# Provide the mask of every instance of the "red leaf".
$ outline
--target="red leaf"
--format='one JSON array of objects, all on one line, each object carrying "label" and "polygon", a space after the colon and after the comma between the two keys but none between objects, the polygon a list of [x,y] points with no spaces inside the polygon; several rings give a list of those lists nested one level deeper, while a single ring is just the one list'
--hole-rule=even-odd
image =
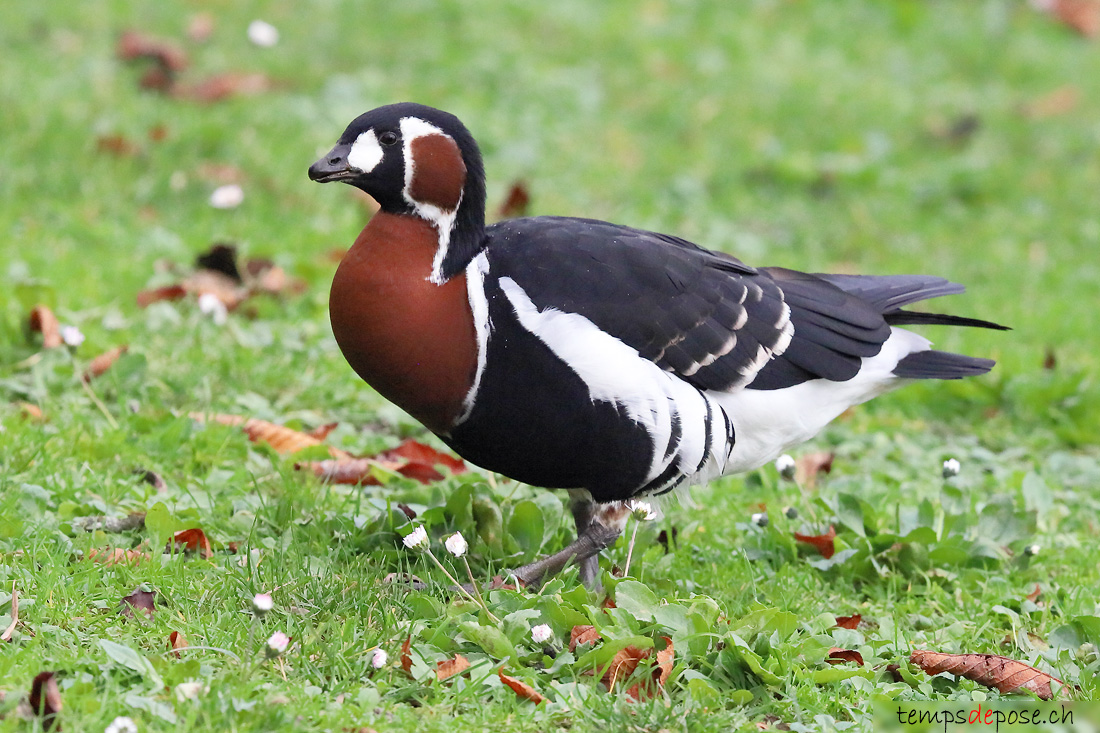
[{"label": "red leaf", "polygon": [[120,356],[126,353],[129,347],[125,344],[111,349],[94,358],[90,363],[88,368],[83,376],[84,381],[88,382],[103,375],[106,371],[110,369]]},{"label": "red leaf", "polygon": [[1041,589],[1040,584],[1036,583],[1034,590],[1030,593],[1025,596],[1028,601],[1036,602],[1041,594]]},{"label": "red leaf", "polygon": [[666,648],[656,653],[657,666],[653,669],[649,679],[634,685],[628,690],[628,695],[635,700],[643,700],[652,698],[665,684],[670,675],[674,661],[674,648],[671,638],[665,636],[661,638],[666,642]]},{"label": "red leaf", "polygon": [[56,717],[63,707],[61,696],[55,678],[55,672],[40,672],[34,677],[29,697],[29,701],[32,711],[43,719],[43,728],[56,731],[61,729]]},{"label": "red leaf", "polygon": [[1024,690],[1032,692],[1045,701],[1055,697],[1050,683],[1055,682],[1064,685],[1062,681],[1025,663],[998,655],[986,654],[948,654],[925,650],[914,650],[909,660],[930,675],[946,672],[967,678],[988,687],[994,687],[1004,694]]},{"label": "red leaf", "polygon": [[176,631],[172,631],[169,636],[167,648],[176,658],[180,658],[179,650],[189,646],[185,636],[180,632]]},{"label": "red leaf", "polygon": [[418,463],[433,468],[438,465],[444,465],[451,473],[458,474],[463,473],[467,470],[465,464],[462,460],[448,454],[440,452],[429,446],[412,439],[407,439],[395,448],[382,452],[372,457],[387,461],[396,461],[403,458],[409,463]]},{"label": "red leaf", "polygon": [[594,644],[600,640],[600,636],[594,626],[588,625],[583,626],[575,626],[571,632],[569,646],[569,651],[574,652],[577,647],[584,644]]},{"label": "red leaf", "polygon": [[[182,545],[184,550],[189,552],[200,551],[202,559],[209,559],[212,554],[211,546],[209,541],[203,530],[198,527],[179,531],[174,534],[172,542],[177,546]],[[168,551],[171,549],[171,545],[165,550]]]},{"label": "red leaf", "polygon": [[827,474],[831,472],[835,455],[831,452],[814,452],[799,456],[796,460],[796,480],[799,485],[812,489],[815,485],[819,474]]},{"label": "red leaf", "polygon": [[519,697],[532,701],[537,705],[545,701],[546,698],[539,693],[532,687],[528,684],[520,680],[504,674],[502,668],[497,672],[501,682],[513,690]]},{"label": "red leaf", "polygon": [[64,343],[60,333],[60,325],[57,318],[49,308],[43,305],[38,305],[32,309],[29,320],[29,326],[31,330],[43,334],[43,347],[47,349],[58,348]]},{"label": "red leaf", "polygon": [[151,618],[155,611],[155,591],[144,591],[139,587],[120,601],[120,613],[125,617],[134,618],[134,609],[142,611],[147,618]]},{"label": "red leaf", "polygon": [[815,547],[822,556],[827,559],[832,557],[835,552],[834,540],[836,536],[835,528],[831,524],[826,534],[818,535],[806,535],[796,532],[792,533],[797,541],[809,544]]},{"label": "red leaf", "polygon": [[136,297],[137,306],[145,308],[156,302],[167,300],[177,300],[181,299],[187,295],[187,289],[182,285],[176,284],[158,288],[145,290],[139,292]]},{"label": "red leaf", "polygon": [[436,674],[439,681],[444,681],[456,675],[460,674],[470,667],[469,661],[463,655],[456,655],[454,658],[442,661],[437,664]]},{"label": "red leaf", "polygon": [[862,618],[860,614],[854,614],[850,616],[836,616],[836,626],[840,628],[853,629],[858,628]]},{"label": "red leaf", "polygon": [[500,206],[498,210],[498,219],[507,219],[525,216],[527,212],[530,202],[530,195],[526,183],[520,180],[513,182],[510,188],[505,199]]},{"label": "red leaf", "polygon": [[406,639],[401,648],[400,659],[401,667],[406,673],[411,675],[412,665],[412,661],[410,653],[411,645],[411,636]]},{"label": "red leaf", "polygon": [[832,647],[829,651],[825,661],[831,664],[835,664],[843,662],[854,662],[860,666],[864,666],[864,661],[859,651],[842,649],[837,647]]},{"label": "red leaf", "polygon": [[167,72],[180,72],[188,66],[188,58],[185,52],[173,42],[151,36],[132,30],[127,30],[120,35],[116,48],[116,53],[120,59],[128,61],[140,59],[151,59]]},{"label": "red leaf", "polygon": [[649,657],[650,649],[643,650],[631,645],[618,651],[614,656],[605,671],[601,680],[607,687],[609,691],[614,689],[615,684],[618,680],[627,678],[634,672],[641,660]]}]

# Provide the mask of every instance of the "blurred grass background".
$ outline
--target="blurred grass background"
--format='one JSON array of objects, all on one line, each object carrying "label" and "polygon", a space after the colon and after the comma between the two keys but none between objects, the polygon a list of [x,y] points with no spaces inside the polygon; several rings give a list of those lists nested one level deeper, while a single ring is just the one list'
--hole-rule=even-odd
[{"label": "blurred grass background", "polygon": [[[236,527],[218,513],[264,471],[277,496],[266,532],[285,526],[319,489],[273,467],[225,432],[201,431],[172,416],[209,408],[310,425],[341,419],[332,441],[361,453],[418,428],[355,380],[330,339],[326,308],[332,249],[349,246],[367,214],[349,190],[315,186],[304,173],[355,115],[380,104],[410,99],[455,112],[470,127],[485,152],[491,207],[520,179],[532,192],[531,213],[593,217],[673,233],[757,263],[814,271],[935,273],[966,284],[970,292],[934,306],[1011,325],[1010,334],[955,329],[927,330],[939,347],[999,359],[993,375],[959,384],[919,384],[862,408],[827,441],[848,446],[849,472],[881,471],[880,457],[921,472],[956,452],[1004,451],[1020,464],[1041,466],[1052,453],[1074,451],[1094,462],[1100,429],[1096,284],[1100,278],[1100,46],[1020,0],[938,1],[582,2],[261,2],[66,2],[9,3],[0,26],[0,279],[0,402],[38,403],[52,422],[30,425],[13,409],[0,409],[0,489],[10,498],[21,480],[52,486],[60,499],[93,495],[107,509],[156,500],[133,487],[132,465],[156,468],[191,493],[199,515],[229,536]],[[136,292],[171,280],[162,263],[188,264],[215,241],[230,241],[248,255],[269,257],[309,284],[305,295],[255,303],[255,317],[216,327],[188,302],[137,308]],[[126,28],[173,40],[191,57],[183,82],[229,72],[267,74],[272,90],[205,104],[139,88],[144,65],[119,61],[115,43]],[[35,303],[46,303],[89,337],[75,353],[37,357],[38,344],[25,333],[26,315]],[[1088,559],[1097,546],[1091,499],[1082,498],[1065,541],[1076,553],[1061,562],[1068,578],[1094,578]],[[716,504],[711,532],[741,541],[733,523],[759,500],[737,479],[703,495]],[[99,389],[112,426],[74,379],[92,355],[121,342],[132,348]],[[722,586],[721,546],[678,557],[681,576]],[[23,508],[26,523],[7,533],[6,548],[49,546],[54,527]],[[806,603],[823,581],[783,571],[771,590]],[[240,182],[245,202],[231,211],[211,208],[210,193],[228,177]],[[246,28],[257,17],[280,29],[279,44],[264,49],[248,42]],[[199,15],[213,21],[210,38],[192,41],[186,31]],[[750,581],[737,579],[715,594],[729,604]],[[116,135],[131,144],[126,155],[104,150],[101,140]],[[21,675],[34,664],[8,656],[0,664]],[[904,497],[907,489],[892,485],[864,489]],[[42,659],[60,664],[66,653],[44,647]]]}]

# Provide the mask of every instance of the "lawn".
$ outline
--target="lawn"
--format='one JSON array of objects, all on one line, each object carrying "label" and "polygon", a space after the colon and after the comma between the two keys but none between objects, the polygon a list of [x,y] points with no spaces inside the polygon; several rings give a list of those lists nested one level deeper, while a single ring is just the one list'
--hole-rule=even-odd
[{"label": "lawn", "polygon": [[[0,293],[0,632],[19,617],[0,653],[0,730],[41,730],[17,708],[38,673],[54,671],[66,730],[104,730],[116,716],[131,716],[141,730],[683,730],[870,728],[871,701],[1019,700],[972,680],[929,675],[908,660],[913,649],[1006,655],[1063,680],[1065,698],[1095,699],[1099,688],[1100,339],[1095,335],[1100,242],[1100,45],[1022,1],[898,2],[463,2],[65,3],[49,0],[5,7],[0,72]],[[427,528],[433,553],[453,574],[467,571],[442,545],[457,529],[469,540],[470,569],[481,581],[570,539],[561,496],[473,470],[424,483],[381,469],[376,486],[326,485],[294,464],[328,456],[322,445],[289,456],[205,415],[239,415],[307,431],[336,422],[324,445],[367,456],[409,439],[442,444],[354,377],[333,343],[326,311],[335,250],[348,247],[370,212],[349,188],[310,184],[305,169],[359,112],[405,99],[458,113],[483,146],[493,211],[516,181],[528,187],[531,213],[588,216],[676,234],[751,262],[815,271],[942,274],[970,288],[936,306],[1013,326],[1011,333],[926,328],[939,347],[998,359],[991,375],[958,383],[916,384],[849,413],[794,457],[832,452],[832,471],[791,482],[771,467],[714,482],[629,529],[604,558],[605,597],[583,590],[572,571],[536,590],[486,589],[487,610],[454,595],[438,566],[400,543],[415,524]],[[291,283],[247,299],[222,321],[191,296],[139,305],[138,294],[192,277],[196,257],[219,242],[282,270]],[[144,76],[156,63],[119,58],[119,35],[127,29],[175,43],[191,62],[171,84]],[[27,321],[38,304],[84,334],[83,344],[47,349]],[[162,551],[175,531],[201,527],[212,552]],[[88,520],[147,512],[144,525],[112,532]],[[260,18],[280,31],[274,47],[250,42],[247,27]],[[210,205],[215,188],[239,184],[244,201],[229,209]],[[82,380],[96,355],[129,347],[99,378]],[[505,685],[498,670],[548,698],[537,706]],[[831,558],[793,535],[822,535],[834,527]],[[289,648],[270,660],[263,649],[275,631],[291,637]],[[155,594],[148,613],[122,602],[137,588]],[[571,631],[589,624],[601,639],[569,649]],[[459,654],[471,667],[444,680],[439,665]],[[616,662],[629,647],[643,657],[633,674]],[[102,562],[115,548],[137,551],[130,562]],[[427,586],[416,591],[390,574],[415,573]],[[254,594],[272,595],[271,612],[253,613]],[[530,629],[547,623],[552,638],[536,644]],[[943,478],[947,458],[959,460],[960,475]],[[170,651],[172,632],[184,635],[188,648]],[[628,578],[619,578],[637,525]]]}]

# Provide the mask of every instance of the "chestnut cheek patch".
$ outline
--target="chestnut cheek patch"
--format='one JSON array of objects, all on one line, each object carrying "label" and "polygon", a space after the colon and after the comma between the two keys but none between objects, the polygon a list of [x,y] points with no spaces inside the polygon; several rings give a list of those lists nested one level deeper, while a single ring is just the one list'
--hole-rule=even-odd
[{"label": "chestnut cheek patch", "polygon": [[460,202],[466,178],[466,169],[460,150],[454,140],[444,134],[430,134],[417,137],[409,145],[411,157],[412,178],[408,186],[408,196],[417,203],[430,205],[445,211],[454,211]]}]

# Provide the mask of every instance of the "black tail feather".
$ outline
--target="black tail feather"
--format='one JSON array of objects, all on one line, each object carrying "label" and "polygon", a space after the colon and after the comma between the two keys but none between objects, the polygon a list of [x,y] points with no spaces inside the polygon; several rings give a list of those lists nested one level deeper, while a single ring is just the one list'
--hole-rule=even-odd
[{"label": "black tail feather", "polygon": [[940,351],[928,350],[913,353],[903,358],[893,370],[894,375],[901,378],[922,379],[958,379],[988,373],[995,364],[993,360]]},{"label": "black tail feather", "polygon": [[984,328],[998,330],[1011,330],[1011,328],[985,320],[944,314],[913,312],[898,309],[884,313],[884,318],[889,325],[945,325]]}]

